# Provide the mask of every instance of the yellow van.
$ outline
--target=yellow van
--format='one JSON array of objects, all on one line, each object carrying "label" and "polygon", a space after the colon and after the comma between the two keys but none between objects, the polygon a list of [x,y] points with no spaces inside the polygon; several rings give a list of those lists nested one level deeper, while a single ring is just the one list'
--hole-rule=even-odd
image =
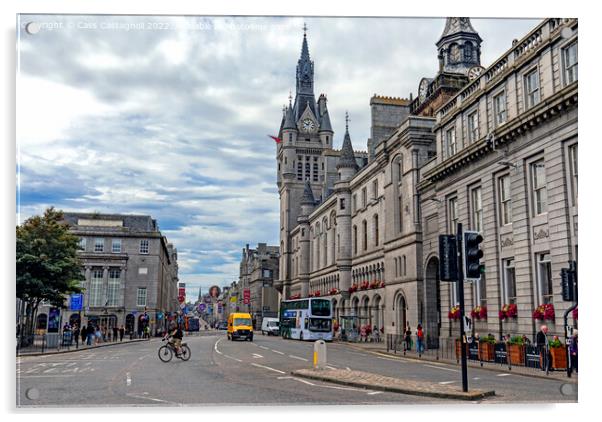
[{"label": "yellow van", "polygon": [[228,340],[231,340],[243,338],[246,340],[253,341],[253,331],[252,318],[249,313],[231,313],[228,318],[227,334]]}]

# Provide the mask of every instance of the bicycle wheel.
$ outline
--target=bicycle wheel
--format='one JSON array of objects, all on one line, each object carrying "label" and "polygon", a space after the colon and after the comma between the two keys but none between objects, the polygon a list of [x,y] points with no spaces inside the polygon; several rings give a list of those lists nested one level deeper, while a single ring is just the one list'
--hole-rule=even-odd
[{"label": "bicycle wheel", "polygon": [[189,360],[191,356],[191,352],[189,347],[187,345],[183,345],[181,348],[181,352],[180,357],[182,360],[187,361]]},{"label": "bicycle wheel", "polygon": [[173,350],[172,352],[171,348],[166,345],[163,346],[158,349],[158,355],[160,360],[163,362],[168,362],[172,359],[173,355]]}]

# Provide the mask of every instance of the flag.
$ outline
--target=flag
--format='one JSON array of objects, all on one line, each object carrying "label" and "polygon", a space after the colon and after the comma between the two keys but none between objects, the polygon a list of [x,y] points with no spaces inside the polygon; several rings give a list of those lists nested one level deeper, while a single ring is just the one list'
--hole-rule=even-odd
[{"label": "flag", "polygon": [[266,135],[268,136],[274,140],[277,144],[281,143],[283,141],[279,138],[271,135]]}]

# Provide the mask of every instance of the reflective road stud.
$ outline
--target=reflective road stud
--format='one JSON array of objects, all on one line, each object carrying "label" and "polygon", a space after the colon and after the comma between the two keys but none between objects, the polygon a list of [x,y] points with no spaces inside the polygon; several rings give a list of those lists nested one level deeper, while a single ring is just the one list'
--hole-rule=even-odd
[{"label": "reflective road stud", "polygon": [[321,340],[317,340],[314,344],[313,360],[313,364],[314,368],[322,369],[326,366],[327,362],[327,352],[326,345],[325,341]]}]

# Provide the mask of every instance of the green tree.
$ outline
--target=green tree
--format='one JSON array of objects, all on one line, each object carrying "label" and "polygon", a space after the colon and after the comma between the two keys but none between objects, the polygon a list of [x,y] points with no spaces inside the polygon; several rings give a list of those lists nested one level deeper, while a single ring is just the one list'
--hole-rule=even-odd
[{"label": "green tree", "polygon": [[83,291],[79,285],[83,278],[77,252],[79,248],[79,241],[78,237],[70,233],[67,224],[63,222],[63,212],[52,207],[45,211],[43,216],[33,216],[16,228],[16,296],[26,304],[26,322],[23,330],[25,334],[31,334],[39,304],[44,300],[57,307],[63,307],[66,295]]}]

